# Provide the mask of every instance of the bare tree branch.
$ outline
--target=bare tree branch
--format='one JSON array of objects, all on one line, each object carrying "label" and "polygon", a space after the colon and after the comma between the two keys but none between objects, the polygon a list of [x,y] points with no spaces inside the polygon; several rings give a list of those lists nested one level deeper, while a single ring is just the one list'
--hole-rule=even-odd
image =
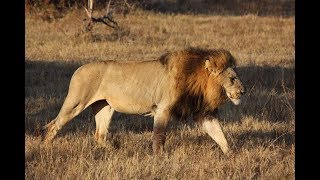
[{"label": "bare tree branch", "polygon": [[106,14],[110,13],[109,12],[110,4],[111,4],[111,0],[109,0],[107,7],[107,11]]},{"label": "bare tree branch", "polygon": [[125,5],[129,8],[131,8],[131,7],[127,1],[128,0],[124,0]]},{"label": "bare tree branch", "polygon": [[113,11],[110,11],[110,8],[111,0],[109,0],[107,7],[107,11],[105,15],[101,17],[98,17],[96,18],[92,16],[93,10],[93,0],[88,0],[88,9],[84,7],[84,8],[89,19],[89,21],[86,27],[86,31],[91,31],[95,23],[99,23],[100,22],[112,28],[117,28],[119,27],[117,22],[114,20],[112,15],[113,13]]}]

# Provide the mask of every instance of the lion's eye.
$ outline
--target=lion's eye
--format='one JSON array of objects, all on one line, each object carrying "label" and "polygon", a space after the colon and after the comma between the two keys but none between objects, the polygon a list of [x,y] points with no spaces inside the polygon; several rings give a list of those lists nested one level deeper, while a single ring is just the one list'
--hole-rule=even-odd
[{"label": "lion's eye", "polygon": [[233,83],[236,79],[236,77],[231,77],[230,79]]}]

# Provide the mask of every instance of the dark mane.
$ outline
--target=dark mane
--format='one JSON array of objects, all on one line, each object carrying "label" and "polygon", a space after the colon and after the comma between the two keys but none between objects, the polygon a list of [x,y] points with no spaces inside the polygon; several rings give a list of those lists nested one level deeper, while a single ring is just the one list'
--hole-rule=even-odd
[{"label": "dark mane", "polygon": [[195,48],[191,47],[181,51],[168,52],[164,54],[158,59],[162,64],[170,69],[174,68],[178,71],[175,75],[176,83],[176,87],[175,87],[178,92],[179,97],[178,100],[172,108],[172,114],[178,118],[183,119],[193,114],[197,114],[206,113],[214,110],[224,99],[222,95],[222,88],[218,86],[218,82],[215,89],[213,89],[214,93],[210,93],[206,92],[207,84],[209,76],[209,72],[205,68],[205,61],[209,60],[215,64],[218,69],[220,68],[222,71],[228,67],[235,66],[236,62],[234,58],[229,51],[222,49],[207,49]]},{"label": "dark mane", "polygon": [[206,49],[194,47],[188,47],[187,49],[179,51],[167,52],[162,55],[158,58],[162,65],[166,65],[170,63],[169,61],[174,61],[177,57],[179,58],[181,57],[180,61],[185,61],[186,65],[184,66],[186,74],[187,73],[191,73],[200,65],[207,59],[216,59],[218,60],[223,54],[226,58],[226,67],[235,66],[236,66],[236,59],[232,56],[230,52],[224,49]]}]

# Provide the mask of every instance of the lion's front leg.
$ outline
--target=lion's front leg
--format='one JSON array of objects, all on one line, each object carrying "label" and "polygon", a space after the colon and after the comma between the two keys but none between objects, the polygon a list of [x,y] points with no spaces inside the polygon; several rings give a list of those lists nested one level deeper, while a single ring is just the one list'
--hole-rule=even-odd
[{"label": "lion's front leg", "polygon": [[200,122],[204,131],[217,143],[225,155],[226,154],[229,152],[229,147],[226,139],[224,135],[223,131],[217,118],[216,118],[212,116],[206,116],[202,118],[201,118],[199,122]]},{"label": "lion's front leg", "polygon": [[166,128],[168,123],[170,119],[169,111],[167,110],[162,110],[157,112],[154,118],[153,135],[153,153],[156,154],[161,154],[163,151],[166,138]]}]

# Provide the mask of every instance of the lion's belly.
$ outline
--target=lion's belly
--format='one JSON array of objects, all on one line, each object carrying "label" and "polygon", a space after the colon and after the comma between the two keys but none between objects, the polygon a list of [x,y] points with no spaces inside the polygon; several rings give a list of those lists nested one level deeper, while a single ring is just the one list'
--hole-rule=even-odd
[{"label": "lion's belly", "polygon": [[131,114],[143,114],[152,113],[153,109],[153,103],[143,98],[139,98],[139,99],[126,96],[119,96],[115,98],[111,97],[108,97],[107,100],[108,104],[117,111],[122,113]]},{"label": "lion's belly", "polygon": [[154,107],[157,95],[155,92],[155,87],[150,83],[144,83],[140,82],[140,83],[135,82],[140,85],[134,86],[130,85],[133,81],[124,81],[120,83],[115,83],[109,84],[108,88],[104,88],[104,97],[110,105],[112,107],[119,112],[130,114],[145,114],[151,112],[153,107]]}]

